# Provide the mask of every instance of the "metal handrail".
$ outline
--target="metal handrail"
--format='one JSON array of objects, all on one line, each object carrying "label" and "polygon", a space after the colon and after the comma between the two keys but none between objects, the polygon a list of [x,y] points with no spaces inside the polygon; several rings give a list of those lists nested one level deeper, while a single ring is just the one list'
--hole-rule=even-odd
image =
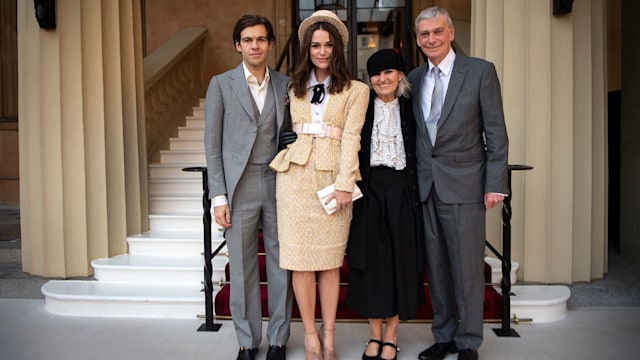
[{"label": "metal handrail", "polygon": [[502,327],[493,329],[497,336],[506,337],[520,337],[514,329],[510,328],[511,316],[510,312],[511,280],[511,220],[512,212],[511,208],[512,192],[511,180],[512,176],[512,171],[527,170],[533,169],[533,166],[523,165],[508,165],[508,178],[507,182],[508,188],[508,195],[503,199],[502,214],[502,255],[486,240],[487,247],[496,255],[501,262],[502,272],[501,289],[503,301],[503,305],[501,323]]},{"label": "metal handrail", "polygon": [[213,308],[213,286],[212,277],[213,271],[212,260],[220,251],[225,245],[227,241],[223,241],[213,253],[211,250],[211,210],[210,212],[211,201],[209,197],[208,180],[207,167],[188,167],[181,170],[188,172],[202,172],[203,194],[202,200],[203,208],[204,246],[204,277],[205,309],[205,323],[198,328],[198,331],[218,331],[222,324],[218,324],[214,323]]}]

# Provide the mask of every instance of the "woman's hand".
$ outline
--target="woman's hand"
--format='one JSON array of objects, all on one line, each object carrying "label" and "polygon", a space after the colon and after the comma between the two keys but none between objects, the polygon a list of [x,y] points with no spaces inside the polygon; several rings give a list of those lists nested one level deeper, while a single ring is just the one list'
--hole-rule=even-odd
[{"label": "woman's hand", "polygon": [[347,209],[351,209],[352,203],[352,193],[348,192],[336,190],[332,195],[328,196],[326,202],[327,204],[331,201],[335,199],[336,201],[336,211],[340,212],[339,211]]}]

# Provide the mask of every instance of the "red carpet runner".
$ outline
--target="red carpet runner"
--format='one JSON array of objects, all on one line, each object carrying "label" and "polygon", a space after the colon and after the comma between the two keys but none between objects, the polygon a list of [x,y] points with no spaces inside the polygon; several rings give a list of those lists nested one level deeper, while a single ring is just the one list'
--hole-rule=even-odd
[{"label": "red carpet runner", "polygon": [[[346,300],[348,284],[348,268],[345,261],[340,270],[341,281],[340,294],[337,315],[338,320],[366,320],[364,318],[346,306]],[[499,321],[502,313],[502,296],[490,285],[485,285],[484,317],[485,321]],[[225,270],[226,282],[216,295],[214,303],[216,318],[221,319],[229,319],[231,316],[229,307],[230,285],[228,284],[229,278],[228,263]],[[268,318],[268,305],[267,301],[268,295],[266,281],[266,263],[264,255],[259,256],[262,306],[262,313],[264,318]],[[418,316],[418,320],[427,321],[432,320],[433,314],[429,294],[429,289],[425,278],[425,284],[424,289],[427,302],[420,310]],[[491,269],[489,265],[485,263],[485,282],[489,283],[491,279]],[[300,320],[300,313],[294,299],[294,304],[292,316],[294,319]],[[321,320],[321,312],[318,298],[316,310],[316,318]],[[261,244],[259,251],[262,255],[264,251]]]}]

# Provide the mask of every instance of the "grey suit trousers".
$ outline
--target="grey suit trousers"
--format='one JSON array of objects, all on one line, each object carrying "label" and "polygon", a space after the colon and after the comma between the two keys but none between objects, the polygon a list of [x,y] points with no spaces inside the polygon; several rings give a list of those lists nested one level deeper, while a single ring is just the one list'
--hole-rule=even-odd
[{"label": "grey suit trousers", "polygon": [[258,348],[262,334],[262,319],[258,254],[258,232],[261,223],[265,248],[269,301],[268,305],[270,317],[267,330],[269,345],[285,345],[290,335],[290,325],[293,294],[290,286],[291,272],[279,268],[279,245],[277,235],[275,188],[275,174],[267,164],[248,164],[237,185],[233,201],[231,225],[225,232],[225,237],[229,251],[229,260],[231,284],[230,308],[239,345],[245,347]]},{"label": "grey suit trousers", "polygon": [[427,273],[434,314],[432,332],[436,342],[447,342],[454,341],[459,349],[479,349],[483,339],[484,277],[485,209],[484,203],[459,204],[444,204],[433,187],[423,206],[427,262]]}]

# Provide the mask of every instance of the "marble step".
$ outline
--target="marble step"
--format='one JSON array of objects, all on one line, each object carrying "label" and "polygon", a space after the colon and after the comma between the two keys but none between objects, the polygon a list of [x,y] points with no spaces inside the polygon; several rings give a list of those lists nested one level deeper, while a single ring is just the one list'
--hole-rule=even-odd
[{"label": "marble step", "polygon": [[[94,272],[94,279],[103,282],[136,283],[155,284],[159,283],[170,284],[190,284],[195,285],[202,284],[204,279],[204,257],[200,255],[179,255],[175,256],[161,255],[139,255],[124,254],[112,257],[95,259],[91,262]],[[228,259],[225,253],[215,257],[212,261],[212,280],[217,282],[224,277],[224,269]]]},{"label": "marble step", "polygon": [[[486,263],[490,265],[491,269],[491,284],[499,284],[501,281],[503,276],[502,271],[502,263],[499,259],[492,257],[487,256],[484,259]],[[511,263],[510,282],[512,285],[517,283],[517,272],[519,268],[519,263],[512,261]]]},{"label": "marble step", "polygon": [[113,317],[148,318],[170,318],[193,319],[205,313],[204,300],[204,293],[200,285],[121,283],[114,283],[98,281],[68,280],[53,280],[46,283],[41,290],[45,298],[45,310],[54,314],[68,316]]},{"label": "marble step", "polygon": [[204,150],[159,150],[161,163],[183,164],[185,167],[194,166],[197,164],[202,164],[206,163],[206,159]]},{"label": "marble step", "polygon": [[200,139],[204,139],[204,126],[200,127],[191,126],[187,127],[181,127],[183,126],[179,127],[178,128],[178,136],[179,138]]},{"label": "marble step", "polygon": [[200,179],[202,182],[202,173],[198,172],[183,171],[182,169],[189,167],[206,167],[204,160],[201,164],[173,164],[155,163],[149,164],[149,170],[150,178],[176,178],[174,177],[189,179]]},{"label": "marble step", "polygon": [[[546,323],[561,320],[567,317],[568,313],[567,303],[571,295],[570,289],[566,286],[562,285],[516,285],[511,288],[510,306],[511,314],[511,319],[518,319],[524,322],[531,321],[535,323]],[[500,287],[496,287],[496,290],[501,293]]]},{"label": "marble step", "polygon": [[205,121],[204,116],[200,117],[192,116],[187,116],[186,119],[185,123],[185,127],[189,128],[194,127],[200,128],[204,128],[205,124]]},{"label": "marble step", "polygon": [[193,150],[204,151],[204,139],[200,138],[201,139],[195,138],[196,139],[186,138],[170,138],[170,150]]},{"label": "marble step", "polygon": [[[159,233],[150,232],[129,237],[130,253],[93,261],[94,280],[52,280],[43,286],[42,292],[45,296],[45,310],[59,315],[121,317],[179,318],[193,318],[204,313],[204,296],[202,292],[204,279],[203,240],[190,232],[174,233],[165,232]],[[227,249],[223,248],[220,254],[212,260],[212,277],[214,297],[224,278],[224,270],[228,260],[226,256]],[[218,234],[212,241],[212,251],[222,242],[222,237]]]},{"label": "marble step", "polygon": [[193,110],[193,117],[197,117],[204,118],[204,99],[200,104],[200,106],[198,107],[194,107]]},{"label": "marble step", "polygon": [[[149,215],[150,231],[154,232],[167,231],[190,231],[197,232],[202,235],[203,233],[203,219],[202,210],[189,212],[186,211],[179,214],[171,211],[161,212],[157,212]],[[215,229],[216,224],[212,224],[212,229]]]},{"label": "marble step", "polygon": [[152,178],[149,178],[148,182],[149,196],[167,196],[169,195],[196,196],[202,197],[203,191],[203,184],[202,179],[193,178],[187,179],[178,177],[170,178],[165,178],[156,177]]},{"label": "marble step", "polygon": [[[198,232],[187,232],[183,231],[177,232],[146,232],[141,234],[131,235],[127,239],[130,255],[167,255],[182,256],[186,255],[195,256],[202,256],[204,249],[203,236]],[[224,240],[220,231],[212,231],[211,242],[212,251],[216,249]]]},{"label": "marble step", "polygon": [[170,209],[177,214],[184,213],[192,213],[198,211],[203,211],[202,196],[201,194],[168,194],[164,195],[149,195],[149,211],[151,214],[165,212]]},{"label": "marble step", "polygon": [[94,270],[94,277],[99,281],[129,283],[155,283],[198,284],[203,280],[203,257],[198,255],[167,256],[155,255],[147,255],[124,254],[107,258],[99,258],[92,261],[91,264]]}]

